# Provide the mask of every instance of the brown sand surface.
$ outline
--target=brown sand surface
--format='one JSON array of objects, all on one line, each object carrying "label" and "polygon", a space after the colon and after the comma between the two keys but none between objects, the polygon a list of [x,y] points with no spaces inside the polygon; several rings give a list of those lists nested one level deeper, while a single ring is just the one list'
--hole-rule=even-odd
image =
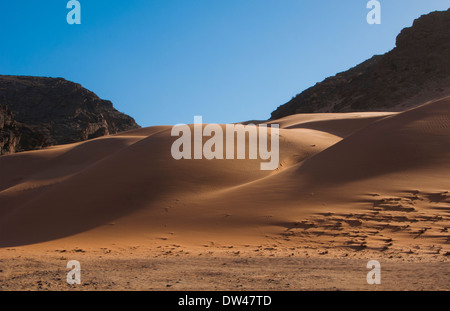
[{"label": "brown sand surface", "polygon": [[[80,260],[83,270],[84,289],[270,289],[278,290],[321,289],[450,289],[450,193],[450,96],[401,113],[301,114],[269,122],[280,124],[280,162],[276,171],[260,171],[261,160],[174,160],[170,153],[172,141],[170,126],[150,127],[79,143],[0,157],[0,289],[73,289],[64,283],[67,260]],[[379,260],[382,265],[383,284],[377,287],[369,286],[365,280],[367,260]]]},{"label": "brown sand surface", "polygon": [[[208,290],[289,291],[322,290],[332,291],[341,290],[448,290],[450,275],[448,267],[438,261],[411,261],[407,258],[380,260],[381,268],[381,284],[369,285],[365,279],[369,270],[366,266],[368,260],[348,254],[350,257],[318,255],[311,249],[293,256],[283,253],[274,256],[273,252],[262,250],[256,256],[252,247],[247,251],[243,250],[241,254],[233,254],[231,250],[224,252],[211,252],[206,249],[183,248],[176,245],[167,245],[158,250],[136,246],[99,249],[51,249],[33,252],[21,249],[9,249],[4,255],[1,263],[3,271],[0,275],[1,291],[20,290],[84,291],[89,290],[166,290],[187,291]],[[68,285],[66,281],[66,264],[69,259],[79,261],[81,265],[81,285]]]}]

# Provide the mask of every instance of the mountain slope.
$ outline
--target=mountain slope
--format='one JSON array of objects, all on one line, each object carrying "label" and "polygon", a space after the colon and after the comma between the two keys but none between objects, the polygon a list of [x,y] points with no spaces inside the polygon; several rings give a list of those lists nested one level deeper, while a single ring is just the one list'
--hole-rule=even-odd
[{"label": "mountain slope", "polygon": [[401,111],[411,107],[417,106],[428,100],[450,95],[450,9],[442,12],[433,12],[414,21],[413,26],[402,30],[396,41],[396,48],[383,55],[377,55],[350,70],[340,73],[321,82],[299,94],[287,103],[277,108],[271,115],[271,119],[278,119],[285,116],[298,113],[325,112],[385,111]]}]

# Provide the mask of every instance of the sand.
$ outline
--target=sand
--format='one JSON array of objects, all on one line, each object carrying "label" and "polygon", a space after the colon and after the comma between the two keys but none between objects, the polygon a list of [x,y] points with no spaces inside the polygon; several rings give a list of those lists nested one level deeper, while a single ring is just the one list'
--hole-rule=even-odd
[{"label": "sand", "polygon": [[[99,290],[181,290],[225,289],[284,290],[325,290],[450,289],[450,214],[450,96],[401,113],[300,114],[269,122],[280,124],[280,163],[276,171],[260,171],[260,160],[173,160],[169,150],[175,138],[170,136],[171,126],[149,127],[79,143],[0,157],[0,290]],[[68,260],[81,260],[84,284],[77,287],[65,284],[66,264]],[[365,281],[367,260],[381,261],[384,281],[375,288]],[[294,275],[300,269],[301,277]]]}]

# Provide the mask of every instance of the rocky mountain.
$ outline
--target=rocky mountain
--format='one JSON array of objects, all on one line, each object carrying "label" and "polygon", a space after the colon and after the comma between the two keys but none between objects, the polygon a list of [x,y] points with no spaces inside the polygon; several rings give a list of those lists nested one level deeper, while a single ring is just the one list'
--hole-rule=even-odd
[{"label": "rocky mountain", "polygon": [[100,99],[97,95],[77,84],[61,78],[54,78],[19,76],[0,76],[0,154],[39,149],[48,146],[72,143],[133,129],[139,128],[134,119],[116,110],[110,101]]},{"label": "rocky mountain", "polygon": [[411,27],[403,29],[396,39],[396,48],[383,55],[378,55],[347,71],[340,73],[321,82],[299,94],[287,103],[277,108],[271,115],[271,119],[277,119],[289,115],[299,113],[326,112],[384,111],[400,111],[421,104],[427,100],[450,95],[450,9],[446,11],[436,11],[416,19]]}]

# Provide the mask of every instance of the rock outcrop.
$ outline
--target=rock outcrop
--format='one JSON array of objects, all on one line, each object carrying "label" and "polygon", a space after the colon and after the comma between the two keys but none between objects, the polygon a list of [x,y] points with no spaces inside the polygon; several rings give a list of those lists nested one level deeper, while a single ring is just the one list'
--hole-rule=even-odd
[{"label": "rock outcrop", "polygon": [[133,129],[139,128],[134,119],[116,110],[110,101],[100,99],[97,95],[84,88],[80,85],[61,78],[54,78],[19,76],[0,76],[0,115],[1,145],[0,154],[39,149],[47,146],[72,143]]},{"label": "rock outcrop", "polygon": [[19,142],[21,137],[21,132],[20,127],[14,119],[11,112],[8,108],[0,104],[0,155],[3,154],[12,153],[16,151]]},{"label": "rock outcrop", "polygon": [[412,27],[403,29],[396,39],[396,48],[383,55],[377,55],[357,66],[327,79],[306,90],[272,112],[271,119],[277,119],[289,115],[299,113],[326,112],[386,111],[401,111],[421,104],[425,101],[450,95],[450,10],[433,12],[415,20]]}]

